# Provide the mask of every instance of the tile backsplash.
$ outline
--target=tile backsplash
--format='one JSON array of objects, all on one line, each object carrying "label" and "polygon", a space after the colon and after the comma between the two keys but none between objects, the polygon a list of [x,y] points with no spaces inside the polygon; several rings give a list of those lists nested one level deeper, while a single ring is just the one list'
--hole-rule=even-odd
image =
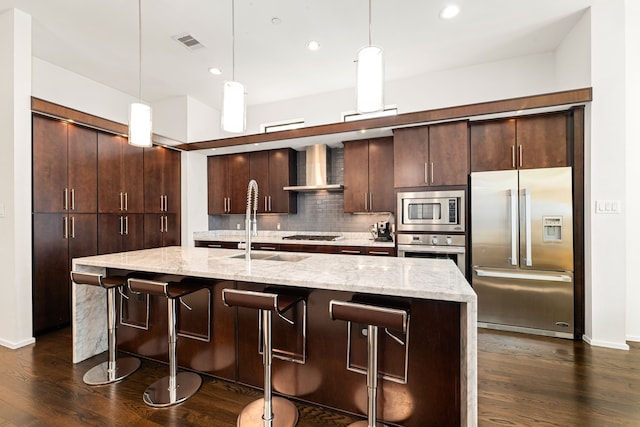
[{"label": "tile backsplash", "polygon": [[[280,230],[293,231],[325,231],[348,232],[368,232],[370,225],[378,221],[386,220],[395,221],[389,213],[356,214],[344,213],[343,192],[320,192],[298,193],[297,202],[298,213],[289,215],[279,214],[266,214],[258,216],[258,229],[263,230],[277,230],[277,225],[280,224]],[[209,230],[236,230],[239,223],[240,230],[244,228],[244,215],[209,215]],[[331,183],[344,183],[344,148],[331,148]],[[306,170],[305,151],[297,152],[297,175],[298,183],[304,183]]]}]

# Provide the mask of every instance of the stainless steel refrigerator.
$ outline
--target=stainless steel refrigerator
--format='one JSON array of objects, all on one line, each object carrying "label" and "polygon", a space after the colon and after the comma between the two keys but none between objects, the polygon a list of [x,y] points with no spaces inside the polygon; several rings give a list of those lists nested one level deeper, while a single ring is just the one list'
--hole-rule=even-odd
[{"label": "stainless steel refrigerator", "polygon": [[573,338],[574,326],[572,171],[570,167],[505,171],[475,172],[471,174],[471,244],[472,284],[478,296],[478,326],[568,338]]}]

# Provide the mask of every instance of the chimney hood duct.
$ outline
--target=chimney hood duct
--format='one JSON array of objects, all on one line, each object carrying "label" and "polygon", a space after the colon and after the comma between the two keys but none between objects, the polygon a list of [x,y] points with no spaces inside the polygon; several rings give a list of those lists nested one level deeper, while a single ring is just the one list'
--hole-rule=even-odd
[{"label": "chimney hood duct", "polygon": [[306,184],[301,186],[289,186],[283,187],[283,190],[288,191],[308,192],[319,191],[342,191],[344,187],[342,184],[327,184],[331,177],[331,152],[327,148],[326,144],[318,144],[306,147]]}]

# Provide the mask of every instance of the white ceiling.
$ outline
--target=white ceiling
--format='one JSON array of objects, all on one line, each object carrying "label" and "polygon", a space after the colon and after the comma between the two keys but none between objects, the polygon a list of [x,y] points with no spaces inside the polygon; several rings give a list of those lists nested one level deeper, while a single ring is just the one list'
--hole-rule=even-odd
[{"label": "white ceiling", "polygon": [[[423,73],[554,50],[579,19],[592,0],[372,0],[372,43],[384,48],[387,81]],[[355,57],[358,49],[368,43],[368,0],[235,0],[235,78],[246,86],[249,106],[317,93],[355,87]],[[151,103],[168,97],[188,95],[214,108],[220,109],[223,80],[231,79],[232,57],[231,0],[142,0],[142,98]],[[33,55],[39,58],[134,96],[138,96],[138,4],[136,0],[0,0],[0,11],[15,6],[33,17]],[[176,43],[171,36],[189,32],[207,47],[190,51]],[[458,17],[449,21],[439,19],[439,13],[445,4],[455,2],[463,9]],[[309,52],[304,46],[311,39],[319,40],[321,47],[317,52]],[[220,76],[213,76],[206,70],[214,65],[225,72]],[[277,26],[271,22],[275,16],[281,21]]]}]

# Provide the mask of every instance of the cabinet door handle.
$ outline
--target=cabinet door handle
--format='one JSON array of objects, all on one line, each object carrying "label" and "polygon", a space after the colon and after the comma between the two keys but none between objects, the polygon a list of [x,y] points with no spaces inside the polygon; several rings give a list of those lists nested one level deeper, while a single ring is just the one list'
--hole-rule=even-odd
[{"label": "cabinet door handle", "polygon": [[128,216],[125,216],[124,221],[125,225],[125,229],[124,234],[127,235],[128,235]]},{"label": "cabinet door handle", "polygon": [[165,230],[164,230],[166,234],[168,231],[168,216],[166,216],[164,217],[165,221]]},{"label": "cabinet door handle", "polygon": [[272,250],[274,251],[278,249],[275,247],[263,246],[258,249],[263,250]]},{"label": "cabinet door handle", "polygon": [[68,219],[65,215],[65,217],[63,217],[63,238],[66,239],[68,238]]},{"label": "cabinet door handle", "polygon": [[75,210],[75,190],[73,187],[70,191],[71,205],[71,210]]},{"label": "cabinet door handle", "polygon": [[230,213],[231,211],[231,198],[229,197],[227,198],[228,202],[227,213]]},{"label": "cabinet door handle", "polygon": [[123,193],[121,192],[119,193],[120,201],[120,211],[124,210],[123,209]]},{"label": "cabinet door handle", "polygon": [[165,210],[167,213],[168,209],[168,195],[165,195]]},{"label": "cabinet door handle", "polygon": [[63,210],[68,210],[68,188],[65,188],[63,192]]},{"label": "cabinet door handle", "polygon": [[369,210],[372,211],[373,211],[372,198],[372,192],[369,192]]},{"label": "cabinet door handle", "polygon": [[355,250],[343,250],[345,249],[341,250],[341,253],[348,254],[361,254],[361,251]]},{"label": "cabinet door handle", "polygon": [[74,217],[70,217],[71,227],[71,238],[75,238],[75,221]]},{"label": "cabinet door handle", "polygon": [[268,196],[269,204],[269,212],[273,211],[272,210],[271,200],[271,196]]},{"label": "cabinet door handle", "polygon": [[512,168],[514,168],[516,167],[515,150],[515,145],[513,146],[511,146],[511,150],[512,164]]},{"label": "cabinet door handle", "polygon": [[164,211],[164,196],[160,195],[160,202],[161,200],[160,210],[161,212]]},{"label": "cabinet door handle", "polygon": [[368,254],[373,255],[391,255],[388,252],[384,251],[378,251],[370,250],[368,253]]},{"label": "cabinet door handle", "polygon": [[367,211],[368,210],[367,205],[367,194],[366,192],[362,194],[364,194],[364,211]]},{"label": "cabinet door handle", "polygon": [[222,248],[222,245],[218,244],[208,244],[207,247],[212,248]]},{"label": "cabinet door handle", "polygon": [[124,233],[124,217],[122,216],[120,216],[120,235],[123,235]]},{"label": "cabinet door handle", "polygon": [[128,194],[126,191],[124,194],[124,199],[125,203],[124,208],[125,211],[128,211]]},{"label": "cabinet door handle", "polygon": [[268,212],[268,197],[266,196],[264,196],[264,208],[265,212]]},{"label": "cabinet door handle", "polygon": [[428,184],[428,163],[425,162],[424,165],[424,183],[427,184]]},{"label": "cabinet door handle", "polygon": [[523,146],[521,145],[519,145],[519,167],[522,167],[523,165]]},{"label": "cabinet door handle", "polygon": [[434,164],[435,163],[431,162],[431,184],[435,183],[434,182]]},{"label": "cabinet door handle", "polygon": [[163,218],[165,217],[161,216],[160,217],[160,233],[164,232],[163,231]]}]

